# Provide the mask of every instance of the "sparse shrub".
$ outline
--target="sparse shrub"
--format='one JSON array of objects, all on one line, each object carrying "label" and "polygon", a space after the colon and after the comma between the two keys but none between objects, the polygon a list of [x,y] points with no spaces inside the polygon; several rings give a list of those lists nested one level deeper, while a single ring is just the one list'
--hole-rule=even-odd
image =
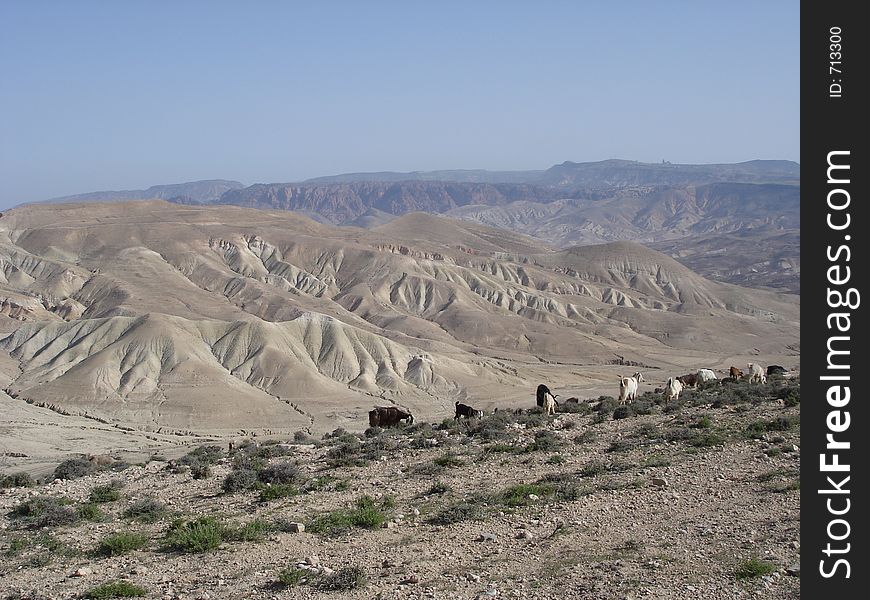
[{"label": "sparse shrub", "polygon": [[130,582],[121,580],[102,584],[93,588],[85,593],[84,597],[89,599],[100,600],[115,598],[141,597],[147,595],[147,590]]},{"label": "sparse shrub", "polygon": [[737,579],[750,579],[769,574],[775,571],[776,567],[773,563],[755,558],[751,558],[742,562],[733,573]]},{"label": "sparse shrub", "polygon": [[53,479],[63,479],[68,480],[80,478],[96,471],[97,469],[96,465],[83,457],[77,457],[68,459],[60,463],[55,469],[53,475]]},{"label": "sparse shrub", "polygon": [[690,427],[701,429],[708,429],[712,427],[712,421],[708,415],[702,415],[697,422]]},{"label": "sparse shrub", "polygon": [[205,463],[194,463],[190,468],[192,478],[198,480],[210,478],[212,475],[212,470],[210,465]]},{"label": "sparse shrub", "polygon": [[482,505],[477,502],[471,502],[463,501],[445,507],[430,518],[429,522],[436,525],[448,525],[461,522],[473,520],[482,520],[487,515]]},{"label": "sparse shrub", "polygon": [[241,468],[232,470],[225,478],[222,485],[224,491],[228,493],[234,493],[251,489],[257,484],[258,480],[257,474],[254,470],[247,468]]},{"label": "sparse shrub", "polygon": [[72,524],[78,521],[79,517],[75,509],[71,507],[72,501],[63,497],[44,496],[37,496],[19,504],[12,511],[11,516],[25,526],[32,529],[47,527],[59,526]]},{"label": "sparse shrub", "polygon": [[301,430],[294,432],[293,441],[298,444],[314,444],[318,441],[306,432]]},{"label": "sparse shrub", "polygon": [[556,409],[558,413],[576,414],[585,415],[590,414],[592,410],[588,403],[581,401],[582,402],[573,403],[561,402]]},{"label": "sparse shrub", "polygon": [[9,488],[26,487],[30,487],[34,485],[34,482],[32,478],[29,474],[22,472],[18,472],[0,476],[0,489]]},{"label": "sparse shrub", "polygon": [[340,441],[331,447],[326,454],[327,461],[330,467],[363,466],[368,463],[368,460],[362,456],[363,446],[359,439],[355,436],[347,435]]},{"label": "sparse shrub", "polygon": [[800,420],[784,417],[778,417],[770,421],[755,421],[749,424],[745,429],[745,435],[750,438],[759,439],[764,436],[765,433],[773,431],[788,431],[798,424]]},{"label": "sparse shrub", "polygon": [[114,481],[106,485],[100,485],[92,487],[89,494],[89,501],[95,503],[106,503],[118,501],[121,497],[121,488],[123,487],[123,483],[119,481]]},{"label": "sparse shrub", "polygon": [[798,380],[797,385],[790,383],[780,388],[776,393],[776,398],[783,400],[786,407],[793,407],[800,404],[800,385]]},{"label": "sparse shrub", "polygon": [[379,506],[370,496],[361,496],[355,502],[354,507],[347,509],[339,509],[316,517],[307,528],[310,532],[328,535],[339,535],[355,527],[370,529],[377,527],[384,523],[388,517],[383,510],[383,505]]},{"label": "sparse shrub", "polygon": [[89,521],[101,521],[106,519],[106,515],[102,511],[96,503],[83,503],[76,506],[76,515],[80,520]]},{"label": "sparse shrub", "polygon": [[123,513],[124,517],[147,523],[154,523],[166,514],[166,505],[158,500],[150,497],[146,497],[133,502]]},{"label": "sparse shrub", "polygon": [[287,567],[280,571],[277,578],[280,585],[286,587],[294,587],[308,579],[311,575],[308,570],[294,567]]},{"label": "sparse shrub", "polygon": [[561,448],[562,442],[558,435],[557,435],[551,431],[541,431],[535,433],[534,441],[529,444],[526,448],[526,451],[544,451],[546,452],[555,451]]},{"label": "sparse shrub", "polygon": [[449,468],[462,466],[466,463],[451,451],[433,459],[433,464],[440,467]]},{"label": "sparse shrub", "polygon": [[578,435],[573,438],[574,443],[579,444],[585,444],[593,442],[597,439],[597,432],[591,429],[589,429],[584,432]]},{"label": "sparse shrub", "polygon": [[297,463],[285,462],[281,462],[266,467],[257,473],[257,477],[262,483],[277,484],[289,484],[300,483],[304,477]]},{"label": "sparse shrub", "polygon": [[220,446],[214,445],[204,445],[196,448],[188,453],[178,460],[179,464],[189,465],[192,469],[195,464],[213,465],[218,463],[218,461],[224,457],[224,451]]},{"label": "sparse shrub", "polygon": [[624,404],[616,407],[613,411],[612,416],[614,420],[624,419],[635,415],[636,411],[634,407],[629,404]]},{"label": "sparse shrub", "polygon": [[216,518],[207,516],[190,521],[179,520],[173,523],[168,530],[165,540],[167,549],[178,552],[189,553],[200,553],[216,549],[220,546],[226,533],[226,526]]},{"label": "sparse shrub", "polygon": [[518,449],[511,444],[497,443],[495,444],[491,444],[484,446],[483,451],[488,454],[491,453],[511,453],[516,451]]},{"label": "sparse shrub", "polygon": [[313,582],[313,586],[317,589],[323,591],[347,591],[362,588],[367,584],[367,578],[365,572],[359,567],[353,566],[341,568],[332,573],[319,577]]},{"label": "sparse shrub", "polygon": [[696,447],[708,447],[726,444],[726,439],[721,434],[714,432],[708,432],[698,432],[688,440],[689,445]]},{"label": "sparse shrub", "polygon": [[300,494],[300,490],[296,486],[289,484],[275,484],[264,487],[261,491],[259,498],[260,502],[267,502],[278,499],[292,497]]},{"label": "sparse shrub", "polygon": [[267,533],[271,532],[273,528],[271,524],[260,519],[256,519],[248,523],[238,526],[224,526],[222,534],[222,539],[226,541],[249,542],[262,541]]},{"label": "sparse shrub", "polygon": [[565,463],[566,461],[564,456],[558,454],[550,455],[547,460],[547,464],[552,464],[556,465]]},{"label": "sparse shrub", "polygon": [[449,485],[440,481],[436,481],[425,493],[425,495],[429,495],[444,494],[449,492],[453,489]]},{"label": "sparse shrub", "polygon": [[629,450],[635,447],[635,443],[629,440],[623,439],[618,440],[614,440],[606,450],[606,452],[624,452]]},{"label": "sparse shrub", "polygon": [[121,532],[106,536],[101,540],[96,549],[96,553],[103,556],[117,556],[135,550],[143,549],[148,543],[148,538],[146,534],[131,532]]},{"label": "sparse shrub", "polygon": [[[545,501],[555,495],[556,491],[555,487],[550,484],[518,484],[509,487],[494,496],[494,500],[499,503],[509,507],[529,506],[537,503],[543,500]],[[533,494],[537,499],[530,498]]]},{"label": "sparse shrub", "polygon": [[5,557],[12,558],[18,556],[28,547],[29,543],[27,539],[23,537],[17,537],[9,539],[9,546],[4,553]]},{"label": "sparse shrub", "polygon": [[594,477],[603,473],[608,470],[607,464],[601,461],[593,460],[588,463],[580,470],[580,474],[584,477]]}]

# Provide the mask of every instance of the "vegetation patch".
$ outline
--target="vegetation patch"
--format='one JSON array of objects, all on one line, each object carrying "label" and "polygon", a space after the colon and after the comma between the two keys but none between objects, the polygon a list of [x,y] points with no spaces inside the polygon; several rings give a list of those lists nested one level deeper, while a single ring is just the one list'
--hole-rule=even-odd
[{"label": "vegetation patch", "polygon": [[325,535],[333,536],[342,534],[354,528],[372,529],[381,526],[387,519],[384,504],[379,505],[369,496],[362,496],[357,499],[352,507],[344,509],[340,509],[315,517],[308,526],[308,531]]},{"label": "vegetation patch", "polygon": [[77,457],[65,460],[56,467],[53,473],[53,478],[68,480],[80,478],[98,470],[96,465],[84,457]]},{"label": "vegetation patch", "polygon": [[158,500],[148,497],[133,502],[123,513],[124,517],[136,520],[145,523],[153,523],[157,521],[165,515],[167,511],[166,505]]},{"label": "vegetation patch", "polygon": [[100,485],[92,487],[89,494],[89,501],[93,503],[108,503],[120,500],[123,483],[119,481],[114,481],[106,485]]},{"label": "vegetation patch", "polygon": [[10,516],[25,527],[34,529],[74,524],[79,520],[79,516],[72,506],[73,502],[67,498],[42,495],[30,499],[14,507]]},{"label": "vegetation patch", "polygon": [[480,501],[472,500],[458,502],[444,507],[430,518],[429,522],[436,525],[449,525],[460,522],[481,520],[486,517],[486,510]]},{"label": "vegetation patch", "polygon": [[4,475],[0,475],[0,489],[24,487],[30,487],[34,485],[34,481],[29,474],[22,472],[17,472]]},{"label": "vegetation patch", "polygon": [[750,579],[755,578],[772,573],[777,569],[773,563],[755,558],[751,558],[742,562],[733,573],[737,579]]},{"label": "vegetation patch", "polygon": [[96,554],[109,557],[121,555],[134,550],[139,550],[147,546],[149,540],[146,534],[131,532],[122,532],[105,536],[99,543],[96,549]]}]

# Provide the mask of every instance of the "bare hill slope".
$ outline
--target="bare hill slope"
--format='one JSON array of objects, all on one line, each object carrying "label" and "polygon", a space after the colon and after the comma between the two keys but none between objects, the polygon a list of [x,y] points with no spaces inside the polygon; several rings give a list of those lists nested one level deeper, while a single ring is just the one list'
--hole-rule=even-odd
[{"label": "bare hill slope", "polygon": [[649,379],[663,381],[672,370],[705,366],[723,369],[750,359],[796,365],[800,307],[795,297],[708,281],[664,254],[627,242],[557,251],[523,235],[432,215],[410,213],[372,230],[326,226],[296,214],[224,206],[197,207],[152,201],[82,205],[28,206],[0,217],[0,348],[13,359],[2,363],[12,396],[59,410],[154,430],[230,432],[239,430],[286,431],[359,427],[370,405],[394,402],[428,418],[450,415],[454,401],[466,398],[483,405],[523,403],[540,379],[590,392],[612,391],[618,364],[628,361],[663,370]]}]

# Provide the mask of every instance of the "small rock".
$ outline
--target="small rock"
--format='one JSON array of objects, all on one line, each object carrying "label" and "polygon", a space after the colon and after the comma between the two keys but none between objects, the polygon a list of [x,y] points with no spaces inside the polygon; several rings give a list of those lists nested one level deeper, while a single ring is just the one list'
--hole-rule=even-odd
[{"label": "small rock", "polygon": [[800,577],[800,563],[794,563],[785,570],[788,575]]},{"label": "small rock", "polygon": [[136,565],[131,569],[131,573],[137,575],[147,575],[149,571],[146,566],[140,565]]},{"label": "small rock", "polygon": [[470,581],[471,582],[479,582],[481,579],[480,575],[475,574],[468,571],[465,575],[466,580]]},{"label": "small rock", "polygon": [[320,566],[320,561],[318,556],[316,555],[311,555],[305,559],[305,562],[309,565],[316,566]]},{"label": "small rock", "polygon": [[388,521],[384,523],[383,528],[392,529],[394,529],[398,527],[398,523],[394,521]]},{"label": "small rock", "polygon": [[529,494],[528,497],[530,500],[535,501],[539,500],[540,498],[538,495],[534,494]]},{"label": "small rock", "polygon": [[789,543],[789,547],[793,549],[799,549],[800,547],[800,543],[797,541],[793,541]]},{"label": "small rock", "polygon": [[93,574],[93,569],[89,567],[80,567],[72,573],[72,577],[84,577],[89,576]]},{"label": "small rock", "polygon": [[415,508],[412,509],[412,513],[414,516],[418,516],[421,514],[419,509]]},{"label": "small rock", "polygon": [[290,522],[287,527],[288,531],[292,533],[301,533],[305,531],[305,526],[303,523],[295,522]]},{"label": "small rock", "polygon": [[418,584],[420,581],[419,576],[418,576],[414,574],[411,575],[400,582],[400,585],[411,584]]},{"label": "small rock", "polygon": [[524,539],[529,540],[534,539],[534,536],[530,531],[526,530],[522,530],[516,537],[518,539]]},{"label": "small rock", "polygon": [[496,541],[497,537],[495,534],[489,533],[481,533],[476,539],[476,541],[481,542],[492,542]]},{"label": "small rock", "polygon": [[386,559],[382,561],[381,566],[383,568],[392,568],[396,566],[395,562],[389,559]]},{"label": "small rock", "polygon": [[321,567],[320,572],[324,575],[330,575],[336,572],[332,569],[328,567]]},{"label": "small rock", "polygon": [[668,483],[666,479],[660,477],[656,477],[651,479],[651,483],[656,486],[661,487],[667,487]]}]

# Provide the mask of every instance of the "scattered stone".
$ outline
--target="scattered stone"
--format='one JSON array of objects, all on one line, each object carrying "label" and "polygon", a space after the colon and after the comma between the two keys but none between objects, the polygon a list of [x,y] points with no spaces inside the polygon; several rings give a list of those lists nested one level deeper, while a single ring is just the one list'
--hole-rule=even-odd
[{"label": "scattered stone", "polygon": [[400,585],[411,584],[418,584],[420,581],[419,576],[415,575],[417,574],[413,574],[411,575],[400,582]]},{"label": "scattered stone", "polygon": [[323,574],[324,575],[330,575],[336,572],[332,569],[328,567],[322,567],[319,572]]},{"label": "scattered stone", "polygon": [[524,530],[517,534],[516,538],[519,539],[524,539],[529,540],[534,539],[534,535],[528,530]]},{"label": "scattered stone", "polygon": [[383,528],[390,529],[394,529],[398,527],[398,523],[394,521],[387,521],[383,524]]},{"label": "scattered stone", "polygon": [[468,571],[465,575],[466,580],[470,581],[471,582],[479,582],[481,579],[480,575],[475,574]]},{"label": "scattered stone", "polygon": [[667,487],[668,483],[666,479],[661,477],[656,477],[651,479],[651,483],[656,486],[661,487]]},{"label": "scattered stone", "polygon": [[793,549],[799,549],[800,547],[800,543],[797,541],[793,541],[789,543],[789,547]]},{"label": "scattered stone", "polygon": [[320,566],[320,561],[318,556],[316,555],[312,555],[305,559],[305,562],[309,565],[316,566]]},{"label": "scattered stone", "polygon": [[540,498],[538,495],[534,494],[529,494],[528,497],[530,500],[535,501],[539,500]]},{"label": "scattered stone", "polygon": [[305,531],[305,525],[302,523],[296,522],[292,522],[287,525],[288,532],[293,533],[301,533]]},{"label": "scattered stone", "polygon": [[493,542],[497,540],[497,536],[492,533],[481,533],[476,539],[476,541],[481,542]]},{"label": "scattered stone", "polygon": [[793,576],[800,577],[800,563],[794,563],[788,567],[787,566],[786,572],[788,575]]},{"label": "scattered stone", "polygon": [[142,565],[137,565],[132,568],[130,572],[133,574],[138,575],[147,575],[149,572],[148,568]]}]

